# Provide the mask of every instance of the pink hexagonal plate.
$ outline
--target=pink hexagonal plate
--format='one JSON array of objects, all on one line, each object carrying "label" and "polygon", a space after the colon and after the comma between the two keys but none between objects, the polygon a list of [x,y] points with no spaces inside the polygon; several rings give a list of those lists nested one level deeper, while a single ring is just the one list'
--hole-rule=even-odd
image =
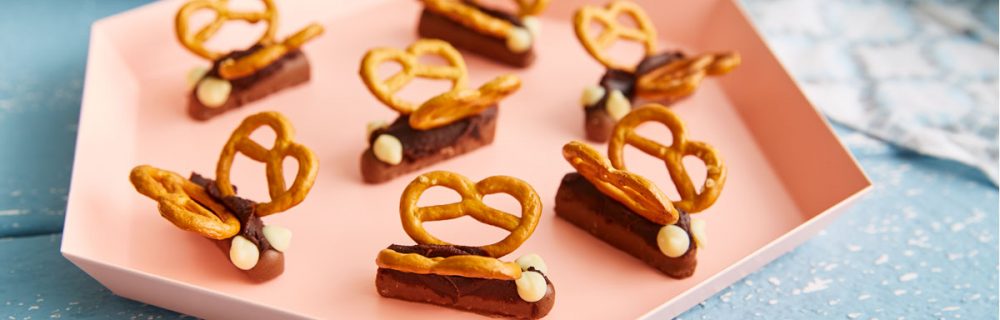
[{"label": "pink hexagonal plate", "polygon": [[[349,1],[297,0],[278,3],[282,11],[279,35],[286,35],[313,21],[323,24],[328,32],[304,49],[312,62],[313,80],[204,123],[192,121],[184,112],[188,90],[184,75],[193,66],[207,64],[181,48],[173,35],[173,16],[182,1],[159,2],[97,22],[93,27],[78,141],[62,249],[64,255],[118,295],[207,318],[434,318],[467,317],[471,314],[433,306],[381,298],[374,289],[375,253],[392,243],[412,243],[400,226],[397,203],[401,192],[416,173],[376,186],[360,183],[359,156],[365,146],[365,122],[391,118],[395,115],[372,97],[357,76],[363,52],[375,46],[403,47],[414,40],[418,1]],[[683,311],[808,239],[834,218],[844,205],[867,189],[871,184],[757,34],[737,4],[729,0],[643,2],[668,46],[682,46],[690,51],[739,50],[744,65],[731,74],[706,81],[694,97],[673,107],[686,121],[691,138],[709,142],[721,151],[729,166],[729,181],[717,205],[698,216],[707,220],[710,242],[700,253],[697,274],[685,280],[672,280],[556,217],[551,207],[561,176],[573,169],[560,156],[562,144],[582,137],[582,113],[578,101],[582,87],[595,83],[603,71],[575,40],[569,20],[580,1],[555,1],[542,19],[544,27],[537,62],[531,69],[513,70],[466,55],[473,86],[505,72],[521,75],[525,87],[502,103],[495,144],[431,168],[459,172],[475,180],[498,174],[517,176],[532,184],[544,199],[543,217],[532,238],[508,259],[533,251],[545,257],[558,293],[550,319],[606,319],[654,315],[661,319]],[[298,141],[312,148],[321,160],[320,175],[310,196],[299,207],[266,219],[295,231],[283,277],[265,284],[248,283],[210,242],[160,219],[154,203],[136,193],[126,179],[131,167],[148,163],[184,174],[195,171],[211,175],[220,150],[230,133],[244,116],[266,110],[279,110],[295,123]],[[499,239],[503,233],[463,220],[431,225],[431,232],[462,244],[485,244]],[[265,194],[262,165],[239,159],[233,173],[242,193],[258,200]],[[670,188],[662,164],[632,151],[629,166]],[[248,42],[246,26],[226,29],[214,45],[233,45]],[[508,199],[489,200],[502,209],[517,210]],[[648,135],[663,134],[662,128],[643,128]],[[449,196],[443,191],[428,196],[440,201]]]}]

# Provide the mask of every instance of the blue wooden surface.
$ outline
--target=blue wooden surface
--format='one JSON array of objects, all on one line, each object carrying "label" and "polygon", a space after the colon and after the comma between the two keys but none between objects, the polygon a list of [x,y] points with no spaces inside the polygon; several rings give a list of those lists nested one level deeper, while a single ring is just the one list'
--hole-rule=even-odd
[{"label": "blue wooden surface", "polygon": [[[933,159],[902,150],[849,129],[838,127],[838,132],[876,184],[874,189],[821,235],[680,316],[685,319],[791,319],[814,318],[854,319],[997,318],[998,189],[974,169],[943,160]],[[47,1],[7,0],[0,12],[0,318],[180,318],[176,313],[116,297],[59,255],[58,250],[75,137],[90,23],[99,18],[140,5],[146,1],[102,0]],[[717,234],[712,242],[721,245],[728,240]]]}]

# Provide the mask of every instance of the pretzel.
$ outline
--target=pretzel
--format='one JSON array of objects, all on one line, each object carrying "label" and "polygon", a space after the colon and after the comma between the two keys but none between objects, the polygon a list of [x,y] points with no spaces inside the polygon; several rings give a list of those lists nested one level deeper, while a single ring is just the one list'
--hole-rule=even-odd
[{"label": "pretzel", "polygon": [[521,277],[521,267],[515,262],[504,262],[495,258],[472,255],[460,255],[448,257],[441,257],[429,258],[419,254],[413,253],[406,254],[397,252],[390,249],[382,249],[376,259],[376,264],[380,267],[405,272],[420,274],[433,274],[504,280],[515,280]]},{"label": "pretzel", "polygon": [[[415,78],[442,79],[451,81],[452,87],[448,92],[454,92],[465,88],[467,81],[467,70],[463,59],[459,52],[446,42],[440,40],[426,39],[421,39],[409,46],[405,51],[393,48],[378,48],[370,50],[363,59],[360,72],[362,78],[368,89],[382,102],[399,113],[405,115],[412,113],[418,106],[413,103],[399,98],[394,95]],[[377,74],[378,67],[389,60],[401,64],[402,70],[383,81]],[[426,65],[419,62],[419,57],[423,55],[436,55],[442,57],[448,62],[447,66]]]},{"label": "pretzel", "polygon": [[240,221],[226,209],[211,198],[202,187],[186,179],[175,173],[146,165],[134,167],[130,174],[130,181],[138,192],[158,202],[158,208],[162,216],[181,229],[195,232],[212,239],[220,240],[229,238],[237,234],[240,230]]},{"label": "pretzel", "polygon": [[[227,22],[233,20],[241,20],[254,24],[261,21],[267,22],[267,27],[257,42],[264,47],[246,56],[236,59],[231,58],[222,62],[219,67],[219,75],[225,79],[234,79],[244,77],[252,74],[271,64],[289,52],[297,49],[310,40],[320,35],[324,31],[320,25],[312,24],[279,43],[273,43],[277,27],[278,16],[276,7],[272,0],[261,0],[264,6],[264,11],[252,12],[231,11],[228,6],[228,0],[193,0],[184,5],[178,12],[175,18],[175,31],[179,41],[193,53],[206,59],[214,61],[225,56],[224,53],[211,51],[206,48],[204,43],[210,39]],[[192,14],[201,10],[211,10],[215,15],[214,20],[193,34],[189,32],[189,20]]]},{"label": "pretzel", "polygon": [[[610,3],[604,8],[588,5],[583,7],[577,11],[574,17],[574,28],[577,36],[589,54],[606,67],[630,72],[634,71],[635,66],[616,63],[604,52],[618,39],[639,42],[644,46],[646,55],[650,55],[656,52],[657,39],[655,27],[641,7],[631,1],[618,0]],[[638,28],[634,28],[623,25],[618,21],[618,16],[625,13],[634,20]],[[603,33],[594,38],[591,34],[591,25],[595,21],[603,26]]]},{"label": "pretzel", "polygon": [[[657,104],[649,104],[633,110],[616,124],[608,145],[608,154],[613,167],[620,170],[627,170],[624,160],[624,145],[631,145],[643,152],[663,160],[682,200],[672,202],[674,206],[690,213],[697,213],[709,207],[715,202],[725,183],[726,177],[726,167],[714,148],[706,143],[687,140],[683,123],[674,113],[664,106]],[[655,121],[664,124],[672,133],[673,140],[669,148],[637,134],[633,131],[639,125],[649,121]],[[695,156],[704,162],[707,173],[705,181],[700,191],[696,190],[682,162],[684,156]]]},{"label": "pretzel", "polygon": [[[184,5],[178,12],[175,18],[175,31],[179,41],[193,53],[209,60],[215,60],[220,58],[225,54],[208,50],[203,43],[208,40],[218,32],[222,25],[231,20],[242,20],[252,24],[262,21],[267,22],[267,27],[256,43],[268,45],[272,42],[276,33],[277,15],[276,8],[272,0],[261,0],[265,8],[263,12],[249,12],[229,11],[228,0],[193,0]],[[188,21],[192,14],[201,10],[211,10],[215,15],[215,19],[192,35],[189,31]]]},{"label": "pretzel", "polygon": [[516,0],[518,7],[518,16],[522,17],[539,15],[548,5],[550,0]]},{"label": "pretzel", "polygon": [[705,54],[672,62],[640,76],[637,81],[637,94],[643,98],[652,100],[659,99],[671,100],[691,94],[697,87],[706,75],[717,75],[728,73],[740,64],[740,56],[734,52],[716,54]]},{"label": "pretzel", "polygon": [[592,148],[581,142],[573,141],[563,146],[563,156],[576,170],[580,174],[604,194],[616,200],[641,216],[652,222],[663,225],[675,224],[679,217],[679,214],[676,209],[662,192],[650,181],[637,174],[614,168],[607,159]]},{"label": "pretzel", "polygon": [[[255,209],[257,216],[261,217],[284,211],[300,203],[305,197],[313,185],[318,172],[318,162],[314,155],[308,148],[293,141],[293,129],[286,118],[277,112],[263,112],[247,117],[233,133],[221,152],[216,171],[218,189],[223,196],[231,196],[236,193],[230,182],[230,172],[236,153],[242,153],[251,159],[265,163],[268,186],[271,202],[257,203]],[[277,133],[272,149],[266,149],[248,137],[253,132],[265,124]],[[283,171],[283,160],[289,156],[296,158],[298,165],[298,171],[292,186],[286,189]]]},{"label": "pretzel", "polygon": [[520,79],[513,75],[504,75],[486,83],[477,89],[466,89],[444,93],[428,100],[412,113],[409,119],[410,126],[418,130],[426,130],[449,124],[457,120],[480,113],[519,89],[521,85]]},{"label": "pretzel", "polygon": [[[425,221],[437,221],[453,219],[468,215],[480,222],[510,231],[510,235],[497,243],[479,247],[491,257],[499,258],[517,249],[533,232],[539,220],[541,209],[541,201],[534,189],[522,180],[506,176],[493,176],[474,183],[461,175],[444,171],[435,171],[421,175],[408,185],[402,195],[400,202],[400,212],[404,230],[412,239],[421,244],[450,245],[428,233],[421,224]],[[450,204],[425,207],[418,207],[417,202],[424,191],[433,186],[442,186],[456,191],[463,199],[459,202]],[[503,193],[511,195],[522,205],[522,215],[518,217],[487,206],[482,200],[484,195]]]},{"label": "pretzel", "polygon": [[509,21],[497,18],[483,12],[477,8],[468,4],[464,3],[460,0],[421,0],[427,9],[439,14],[443,15],[465,27],[475,30],[489,36],[506,39],[515,26]]}]

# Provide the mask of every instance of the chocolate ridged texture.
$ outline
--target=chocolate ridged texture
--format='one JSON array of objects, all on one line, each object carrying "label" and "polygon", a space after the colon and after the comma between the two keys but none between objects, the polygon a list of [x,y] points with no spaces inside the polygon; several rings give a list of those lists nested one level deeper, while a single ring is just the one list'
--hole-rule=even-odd
[{"label": "chocolate ridged texture", "polygon": [[[636,82],[639,76],[643,75],[659,67],[684,57],[680,51],[668,51],[656,55],[648,56],[641,60],[636,69],[636,73],[614,69],[608,69],[598,84],[605,89],[605,95],[599,100],[593,104],[585,106],[585,121],[584,126],[586,137],[590,141],[602,143],[607,142],[611,135],[616,122],[606,111],[607,98],[613,90],[619,90],[631,102],[634,108],[637,99],[635,90]],[[670,101],[662,103],[671,103],[676,101]]]},{"label": "chocolate ridged texture", "polygon": [[[490,36],[466,27],[428,9],[423,9],[418,26],[418,34],[423,38],[441,39],[448,42],[455,47],[487,58],[510,66],[523,68],[531,65],[535,59],[534,46],[523,52],[515,53],[508,48],[506,39]],[[519,18],[499,11],[486,9],[483,12],[511,22],[520,27],[524,27]]]},{"label": "chocolate ridged texture", "polygon": [[408,116],[401,116],[387,127],[373,131],[369,138],[369,145],[373,144],[379,135],[388,134],[397,138],[403,146],[403,158],[401,163],[394,165],[387,164],[376,158],[371,147],[365,150],[361,157],[361,169],[363,180],[369,183],[378,183],[387,181],[400,175],[419,170],[433,164],[471,151],[492,143],[495,134],[498,109],[495,105],[480,113],[438,128],[427,130],[416,130],[409,126]]},{"label": "chocolate ridged texture", "polygon": [[[209,107],[202,104],[197,97],[196,92],[197,88],[193,89],[189,96],[188,112],[190,116],[198,120],[206,120],[230,110],[263,98],[278,91],[309,81],[311,77],[311,69],[307,58],[301,50],[292,50],[274,62],[264,68],[244,77],[228,80],[233,87],[228,100],[223,105],[216,107]],[[212,68],[206,73],[205,77],[211,76],[221,79],[219,72],[219,65],[224,61],[230,58],[237,58],[244,57],[264,47],[256,45],[245,50],[234,51],[213,62]]]},{"label": "chocolate ridged texture", "polygon": [[690,246],[687,252],[676,258],[667,257],[658,248],[657,235],[662,226],[652,222],[635,213],[617,201],[603,194],[579,173],[567,173],[562,180],[556,195],[555,211],[557,215],[605,242],[641,260],[672,278],[686,278],[694,273],[697,263],[697,248],[690,229],[690,218],[688,214],[680,210],[680,218],[676,224],[688,234]]},{"label": "chocolate ridged texture", "polygon": [[[220,203],[236,216],[240,222],[241,228],[239,234],[256,245],[260,253],[257,265],[249,270],[244,270],[250,279],[257,282],[264,282],[275,278],[284,272],[284,254],[274,249],[263,234],[264,223],[255,213],[256,202],[236,196],[222,196],[215,181],[193,172],[188,180],[203,187],[211,198]],[[213,241],[224,253],[228,262],[232,238]],[[234,191],[238,188],[233,186]]]},{"label": "chocolate ridged texture", "polygon": [[[439,305],[465,311],[469,311],[485,315],[523,319],[538,319],[548,314],[555,302],[555,289],[548,277],[542,272],[535,270],[524,272],[537,272],[545,278],[548,290],[542,299],[533,303],[524,301],[518,294],[515,281],[509,280],[486,279],[428,274],[416,274],[384,268],[378,268],[376,276],[376,287],[380,295],[391,298]],[[411,246],[393,245],[388,248],[403,253],[427,253],[429,257],[445,257],[468,254],[485,255],[485,252],[474,247],[455,246],[417,245]]]}]

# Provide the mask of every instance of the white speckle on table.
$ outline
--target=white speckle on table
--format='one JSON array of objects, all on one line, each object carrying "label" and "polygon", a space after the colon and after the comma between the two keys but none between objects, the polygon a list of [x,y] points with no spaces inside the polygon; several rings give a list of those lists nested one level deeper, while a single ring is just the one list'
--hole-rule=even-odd
[{"label": "white speckle on table", "polygon": [[15,191],[11,191],[9,194],[10,197],[18,197],[22,195],[22,191],[20,190],[13,190]]},{"label": "white speckle on table", "polygon": [[828,288],[828,284],[832,282],[832,280],[828,279],[814,278],[812,282],[811,280],[802,290],[803,293],[808,293],[820,291],[824,290]]},{"label": "white speckle on table", "polygon": [[799,289],[794,289],[792,292],[793,295],[799,295],[802,291]]},{"label": "white speckle on table", "polygon": [[754,295],[752,294],[748,294],[748,295],[744,297],[744,301],[748,301],[752,299]]},{"label": "white speckle on table", "polygon": [[957,223],[953,223],[950,227],[950,230],[953,232],[958,232],[964,229],[965,228],[965,224],[960,222],[955,222]]},{"label": "white speckle on table", "polygon": [[733,293],[732,291],[729,291],[720,296],[720,300],[723,302],[729,302]]},{"label": "white speckle on table", "polygon": [[906,250],[903,252],[904,256],[913,256],[915,254],[914,251],[910,250]]},{"label": "white speckle on table", "polygon": [[857,252],[862,250],[862,247],[858,245],[853,245],[853,244],[847,246],[847,250],[851,252]]},{"label": "white speckle on table", "polygon": [[893,290],[893,294],[897,296],[899,296],[903,295],[907,293],[907,291],[903,289],[898,289],[894,291]]},{"label": "white speckle on table", "polygon": [[838,299],[833,299],[835,300],[830,300],[828,301],[828,305],[833,306],[837,305],[842,301]]},{"label": "white speckle on table", "polygon": [[907,273],[902,275],[899,277],[899,281],[904,282],[912,281],[913,280],[918,278],[918,274],[916,273],[910,272],[912,273]]},{"label": "white speckle on table", "polygon": [[942,272],[942,269],[938,267],[936,267],[929,269],[934,273],[938,273]]},{"label": "white speckle on table", "polygon": [[779,301],[775,299],[772,299],[768,301],[769,306],[770,305],[774,305],[778,303]]},{"label": "white speckle on table", "polygon": [[866,300],[870,298],[871,296],[872,295],[865,293],[867,294],[862,294],[858,296],[858,300]]},{"label": "white speckle on table", "polygon": [[950,306],[940,309],[943,311],[947,312],[960,310],[960,307],[958,306]]},{"label": "white speckle on table", "polygon": [[860,313],[848,313],[847,316],[850,319],[856,319],[862,316],[864,314]]},{"label": "white speckle on table", "polygon": [[963,257],[963,254],[961,253],[948,253],[947,256],[948,260],[952,260],[951,261],[959,259]]},{"label": "white speckle on table", "polygon": [[17,209],[7,209],[3,210],[0,210],[0,216],[9,216],[20,215],[28,212],[22,212],[21,210]]},{"label": "white speckle on table", "polygon": [[838,267],[838,264],[831,264],[824,267],[824,271],[830,271]]},{"label": "white speckle on table", "polygon": [[767,281],[774,286],[780,286],[781,282],[778,278],[774,277],[769,277]]},{"label": "white speckle on table", "polygon": [[884,254],[880,255],[874,262],[875,265],[880,265],[888,262],[889,260],[889,259],[888,255]]}]

